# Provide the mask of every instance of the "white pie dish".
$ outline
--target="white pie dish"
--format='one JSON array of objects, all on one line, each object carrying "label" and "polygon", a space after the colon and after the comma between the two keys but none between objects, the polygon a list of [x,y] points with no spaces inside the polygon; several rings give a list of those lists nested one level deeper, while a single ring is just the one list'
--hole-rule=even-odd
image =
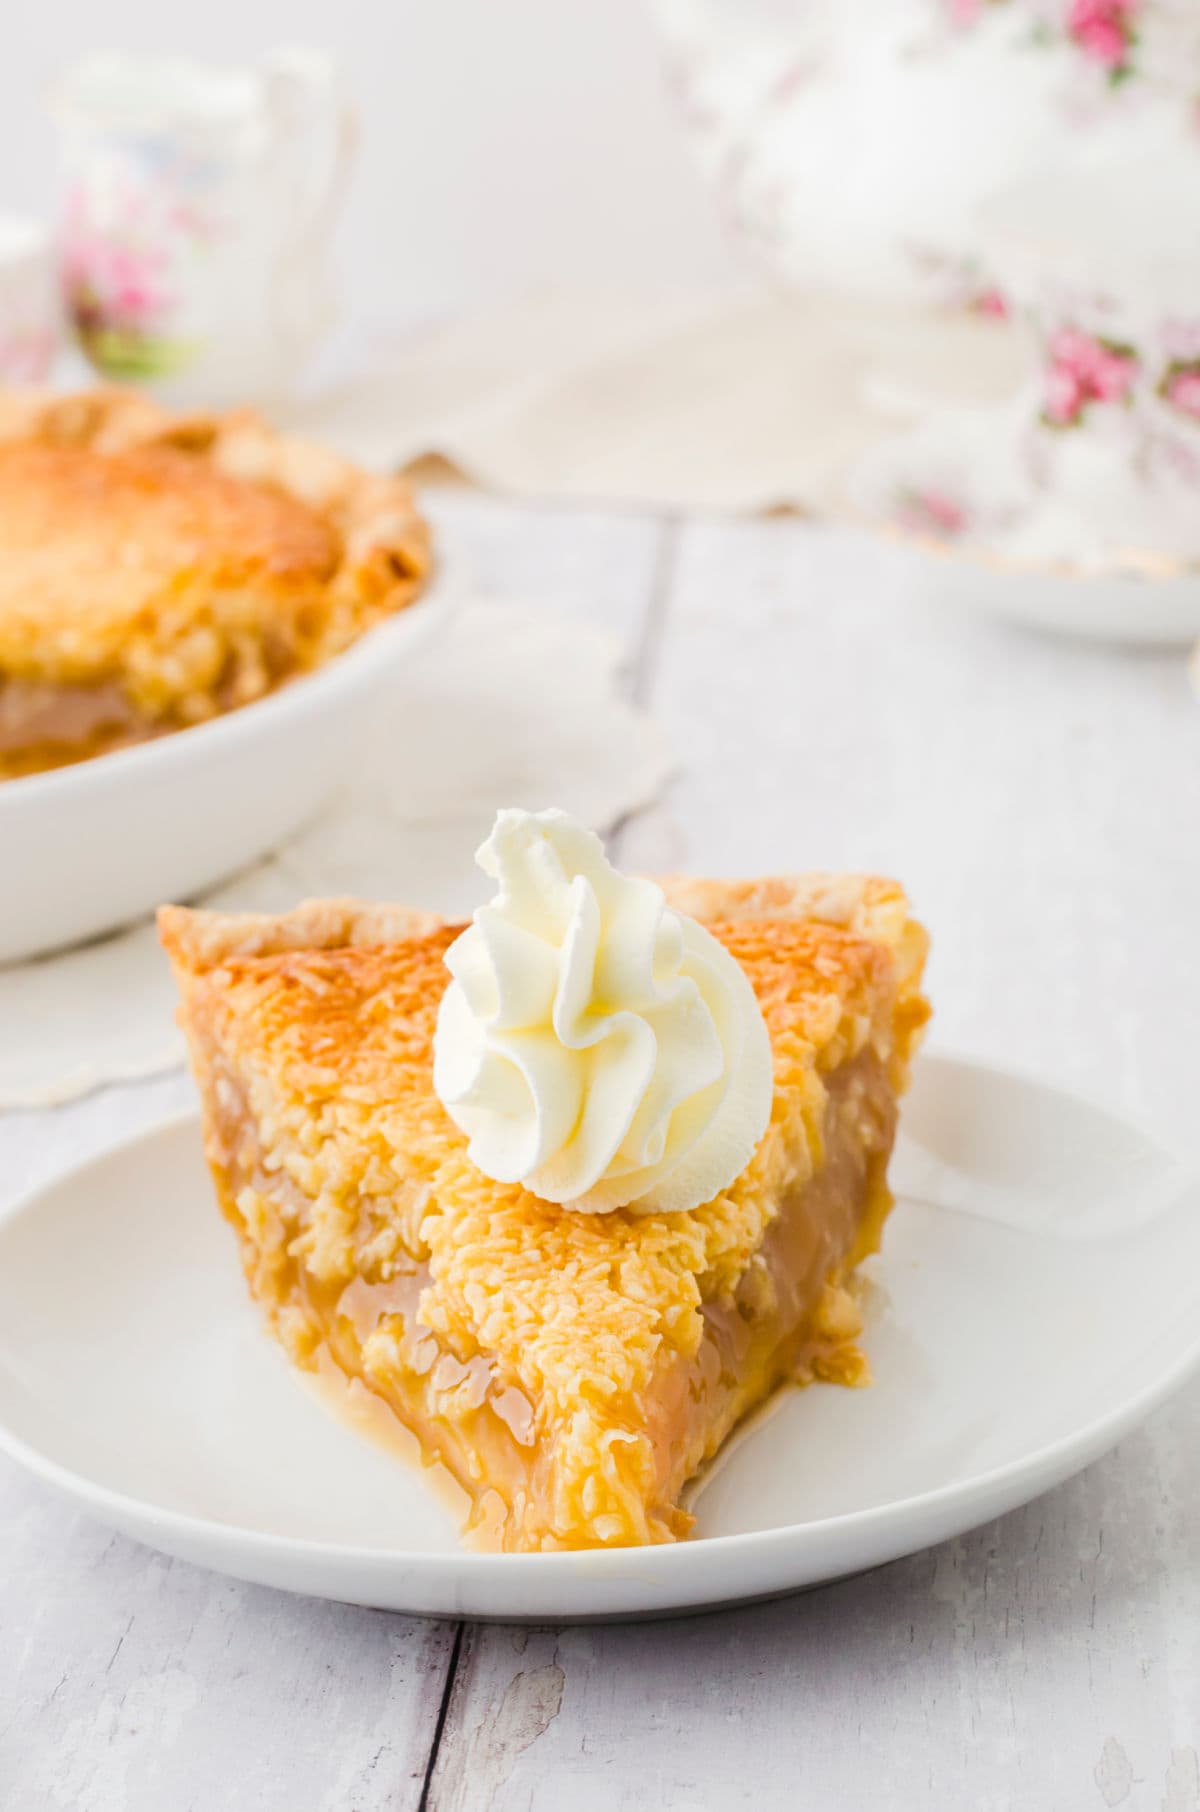
[{"label": "white pie dish", "polygon": [[56,770],[0,783],[0,963],[13,962],[88,939],[145,916],[164,901],[191,898],[263,855],[315,814],[349,776],[371,714],[385,705],[390,683],[429,634],[443,622],[461,588],[453,570],[441,563],[423,596],[322,667],[245,707],[189,729]]},{"label": "white pie dish", "polygon": [[942,1056],[920,1059],[894,1168],[899,1204],[869,1273],[876,1286],[865,1340],[877,1381],[866,1391],[820,1386],[787,1394],[732,1442],[694,1500],[698,1534],[677,1546],[552,1555],[487,1555],[460,1549],[453,1519],[424,1476],[329,1414],[266,1333],[240,1276],[235,1239],[216,1208],[193,1115],[171,1122],[92,1161],[0,1216],[0,1447],[100,1520],[162,1550],[250,1581],[417,1614],[560,1621],[664,1614],[773,1595],[870,1567],[959,1533],[1036,1496],[1099,1456],[1200,1366],[1194,1280],[1200,1263],[1200,1185],[1186,1168],[1121,1119],[1035,1082]]}]

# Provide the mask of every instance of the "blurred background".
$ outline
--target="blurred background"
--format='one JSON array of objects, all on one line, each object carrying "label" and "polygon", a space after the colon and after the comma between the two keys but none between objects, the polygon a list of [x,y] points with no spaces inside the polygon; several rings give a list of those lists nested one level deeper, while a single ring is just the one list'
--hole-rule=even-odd
[{"label": "blurred background", "polygon": [[[99,15],[75,1],[23,18],[20,51],[0,71],[0,384],[132,382],[173,408],[263,408],[280,426],[417,481],[445,571],[460,552],[519,602],[511,538],[541,510],[529,557],[559,607],[607,632],[628,620],[633,593],[560,524],[567,509],[614,516],[611,533],[673,542],[680,524],[737,523],[755,549],[788,547],[800,574],[774,627],[832,637],[891,590],[928,608],[935,651],[952,616],[999,616],[1105,648],[1156,643],[1172,652],[1168,684],[1187,697],[1186,651],[1200,632],[1200,251],[1186,225],[1200,205],[1200,6],[1186,0],[617,0],[569,8],[554,0],[368,6],[223,0],[167,13],[143,0],[116,0]],[[1052,738],[1083,667],[1047,693]],[[1035,677],[1067,657],[1050,641],[1022,653]],[[565,582],[540,568],[561,533]],[[801,517],[792,539],[770,537],[779,516]]]},{"label": "blurred background", "polygon": [[77,52],[112,46],[236,63],[253,62],[277,45],[311,41],[334,52],[361,112],[363,143],[338,230],[345,307],[359,319],[420,318],[549,282],[722,286],[739,268],[681,132],[664,86],[655,24],[643,0],[605,0],[604,5],[570,6],[555,0],[460,0],[327,3],[309,0],[208,0],[199,8],[164,8],[147,0],[117,0],[98,11],[81,0],[61,4],[26,9],[20,24],[20,55],[6,56],[0,69],[0,140],[5,206],[42,213],[52,208],[57,186],[56,139],[45,105],[53,81]]},{"label": "blurred background", "polygon": [[[802,511],[850,518],[958,556],[930,567],[929,588],[1048,627],[1130,640],[1184,641],[1200,632],[1200,320],[1198,259],[1176,223],[1200,203],[1200,11],[1183,0],[899,0],[862,11],[831,0],[617,0],[572,8],[546,0],[343,6],[226,0],[172,12],[124,0],[95,13],[76,1],[24,17],[20,50],[1,70],[0,376],[41,380],[46,363],[14,215],[57,237],[43,254],[95,371],[148,383],[171,405],[265,404],[363,460],[402,466],[437,453],[473,480],[523,496],[563,495],[633,506]],[[97,75],[87,56],[109,46],[123,59]],[[305,44],[287,82],[271,57]],[[88,380],[81,360],[58,380]]]}]

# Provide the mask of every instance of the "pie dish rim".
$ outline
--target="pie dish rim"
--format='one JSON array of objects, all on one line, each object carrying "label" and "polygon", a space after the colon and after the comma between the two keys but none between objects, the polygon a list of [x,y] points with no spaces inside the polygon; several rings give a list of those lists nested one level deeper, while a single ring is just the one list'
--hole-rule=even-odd
[{"label": "pie dish rim", "polygon": [[[167,751],[180,743],[193,752],[225,730],[233,741],[251,737],[264,726],[265,718],[291,715],[289,707],[310,702],[316,690],[340,690],[373,667],[384,664],[391,653],[407,656],[413,646],[423,644],[429,631],[444,622],[462,597],[462,576],[457,562],[435,554],[420,594],[400,612],[368,628],[349,645],[320,664],[273,687],[246,704],[218,712],[210,718],[64,764],[0,780],[0,818],[5,799],[13,795],[27,801],[38,792],[68,791],[77,777],[98,771],[128,773],[139,765],[164,760]],[[322,688],[321,681],[341,681]]]},{"label": "pie dish rim", "polygon": [[[172,733],[62,766],[0,782],[0,841],[10,856],[12,881],[0,927],[0,965],[30,961],[144,920],[171,894],[194,898],[288,839],[348,777],[362,711],[372,708],[436,637],[446,631],[471,593],[470,575],[456,556],[439,551],[426,588],[410,606],[368,630],[339,655],[244,706]],[[178,802],[166,839],[146,838],[139,819],[169,799]],[[201,813],[205,851],[186,850],[189,813]],[[251,783],[232,803],[224,785],[231,768]],[[321,747],[327,772],[311,772]],[[325,739],[312,737],[313,726],[328,728]]]},{"label": "pie dish rim", "polygon": [[[13,516],[16,567],[42,544],[26,523],[32,498],[69,512],[80,482],[85,528],[81,544],[67,540],[61,577],[47,584],[35,561],[30,583],[41,584],[36,609],[24,615],[19,603],[7,636],[16,636],[15,651],[0,662],[0,682],[28,683],[71,696],[110,683],[133,710],[134,737],[0,779],[32,779],[215,721],[325,669],[371,632],[420,603],[435,580],[434,532],[407,477],[396,471],[376,472],[320,441],[277,426],[254,408],[176,410],[125,386],[95,385],[64,393],[38,385],[0,395],[0,454],[46,453],[49,470],[18,489]],[[129,692],[135,673],[122,656],[107,676],[93,651],[116,638],[108,657],[127,645],[136,622],[145,616],[154,674],[170,673],[182,628],[185,646],[194,627],[188,618],[163,632],[162,616],[176,610],[193,572],[205,597],[228,592],[254,600],[253,618],[265,646],[271,625],[319,596],[329,614],[306,651],[293,644],[294,665],[270,676],[246,698],[222,700],[214,678],[169,682],[156,708],[136,704]],[[119,543],[117,595],[93,602],[86,587],[99,559],[111,570],[115,549],[92,531],[105,520],[109,494],[122,534],[133,533],[140,513],[151,527],[152,563],[125,565],[125,541]],[[336,558],[319,574],[306,557],[293,575],[286,560],[277,570],[269,548],[284,553],[309,523]],[[71,655],[68,665],[80,674],[43,672],[35,651],[45,641],[56,651],[50,668],[61,666],[63,633],[88,656]],[[166,460],[168,470],[143,493],[146,478],[137,462]],[[190,721],[183,707],[195,693],[214,707]],[[189,525],[187,510],[196,478],[203,522]],[[221,564],[248,560],[246,575],[222,576]],[[208,533],[216,537],[217,571],[207,572]],[[177,469],[184,516],[172,514]],[[229,658],[237,641],[213,627]],[[262,545],[256,537],[268,523],[279,538]]]}]

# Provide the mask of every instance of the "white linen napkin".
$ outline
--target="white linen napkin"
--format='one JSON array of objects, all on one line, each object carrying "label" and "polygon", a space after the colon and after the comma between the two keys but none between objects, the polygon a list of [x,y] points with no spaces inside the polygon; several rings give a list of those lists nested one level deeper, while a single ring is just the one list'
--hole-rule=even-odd
[{"label": "white linen napkin", "polygon": [[861,454],[928,407],[992,404],[1009,396],[1027,369],[1029,356],[1021,332],[1010,324],[965,313],[860,302],[834,295],[799,296],[756,291],[714,299],[544,291],[487,312],[360,340],[342,377],[280,417],[286,427],[326,439],[369,465],[414,465],[436,457],[473,482],[513,495],[564,498],[680,510],[760,511],[781,508],[823,511],[840,506],[844,476]]}]

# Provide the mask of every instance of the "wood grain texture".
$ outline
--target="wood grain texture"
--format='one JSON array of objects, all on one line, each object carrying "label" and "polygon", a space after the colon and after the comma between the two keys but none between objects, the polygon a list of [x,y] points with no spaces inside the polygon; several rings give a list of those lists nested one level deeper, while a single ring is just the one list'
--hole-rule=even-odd
[{"label": "wood grain texture", "polygon": [[467,488],[431,491],[423,499],[439,539],[457,554],[480,592],[488,596],[553,609],[561,615],[605,631],[628,647],[632,659],[641,631],[661,537],[661,527],[654,518],[561,508],[517,507]]},{"label": "wood grain texture", "polygon": [[[688,1812],[819,1806],[823,1812],[1029,1807],[1059,1812],[1110,1805],[1195,1812],[1200,1802],[1200,1532],[1194,1510],[1200,1490],[1200,1391],[1194,1389],[1093,1469],[1043,1499],[951,1543],[859,1578],[767,1605],[679,1622],[538,1631],[481,1628],[467,1647],[429,1802],[439,1812],[462,1812],[483,1803],[501,1812],[639,1812],[649,1804]],[[561,1706],[533,1742],[515,1747],[506,1708],[553,1667],[564,1677]],[[471,1798],[483,1778],[491,1797]],[[477,1758],[464,1777],[467,1750]]]},{"label": "wood grain texture", "polygon": [[411,1812],[420,1802],[454,1634],[451,1625],[402,1619],[336,1604],[320,1604],[214,1576],[132,1544],[25,1484],[6,1468],[0,1475],[0,1535],[6,1562],[0,1641],[18,1690],[0,1698],[0,1779],[4,1811],[137,1812],[251,1812],[296,1804],[321,1812]]},{"label": "wood grain texture", "polygon": [[690,524],[681,538],[653,705],[670,732],[682,773],[663,810],[626,845],[626,861],[746,873],[787,866],[872,869],[901,877],[934,936],[930,980],[939,1042],[1085,1089],[1144,1120],[1166,1140],[1195,1140],[1193,1028],[1200,1020],[1200,836],[1200,714],[1177,653],[1119,651],[1024,633],[965,610],[938,609],[922,600],[922,565],[888,544],[782,522]]},{"label": "wood grain texture", "polygon": [[[782,1809],[1034,1812],[1200,1812],[1200,1385],[1180,1395],[1115,1453],[1053,1494],[968,1536],[870,1575],[775,1604],[681,1622],[578,1630],[465,1629],[425,1624],[278,1596],[165,1561],[86,1522],[0,1461],[0,1804],[5,1812],[202,1812],[299,1806],[341,1812],[424,1805],[439,1812]],[[1199,1148],[1193,1030],[1200,1017],[1199,715],[1177,656],[1132,654],[1039,639],[924,602],[920,567],[894,549],[789,522],[661,525],[631,517],[514,509],[467,493],[445,493],[435,513],[486,588],[610,626],[630,650],[630,686],[666,719],[682,772],[663,807],[623,828],[624,863],[734,872],[815,864],[895,870],[936,932],[932,979],[941,1041],[1105,1097],[1173,1143]],[[189,1099],[180,1077],[99,1096],[60,1113],[0,1119],[0,1188],[9,1195]]]}]

